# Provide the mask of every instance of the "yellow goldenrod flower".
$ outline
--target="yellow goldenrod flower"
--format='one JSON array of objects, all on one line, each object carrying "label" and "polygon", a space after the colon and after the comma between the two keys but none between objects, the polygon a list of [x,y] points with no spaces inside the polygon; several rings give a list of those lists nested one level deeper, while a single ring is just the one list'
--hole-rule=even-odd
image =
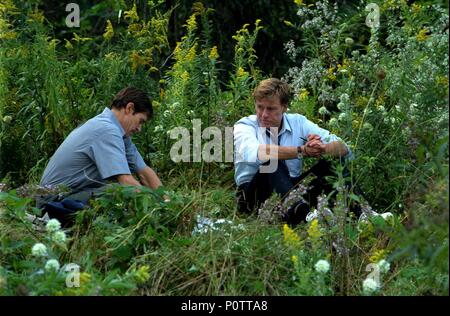
[{"label": "yellow goldenrod flower", "polygon": [[449,84],[449,80],[447,76],[438,76],[436,79],[437,84],[443,85],[444,86],[448,86]]},{"label": "yellow goldenrod flower", "polygon": [[385,259],[388,253],[387,252],[385,249],[381,249],[373,251],[372,255],[370,256],[369,261],[372,263],[376,263],[383,259]]},{"label": "yellow goldenrod flower", "polygon": [[77,33],[73,33],[74,37],[71,39],[77,42],[85,42],[91,40],[92,40],[92,38],[86,37],[80,37]]},{"label": "yellow goldenrod flower", "polygon": [[44,16],[42,11],[38,10],[32,12],[28,14],[29,18],[28,21],[34,21],[42,24],[44,20]]},{"label": "yellow goldenrod flower", "polygon": [[298,235],[286,224],[284,224],[283,229],[284,241],[287,246],[293,246],[295,247],[300,245],[300,239]]},{"label": "yellow goldenrod flower", "polygon": [[328,73],[327,77],[331,80],[333,81],[336,80],[336,77],[334,73],[334,69],[335,69],[334,67],[330,67],[329,69],[328,67]]},{"label": "yellow goldenrod flower", "polygon": [[411,9],[414,14],[416,14],[421,11],[421,6],[418,4],[414,3],[413,5],[412,3]]},{"label": "yellow goldenrod flower", "polygon": [[184,71],[181,75],[182,80],[185,82],[186,82],[188,81],[190,77],[188,71]]},{"label": "yellow goldenrod flower", "polygon": [[185,57],[185,60],[189,62],[193,61],[195,59],[196,55],[196,49],[198,45],[196,42],[189,50]]},{"label": "yellow goldenrod flower", "polygon": [[293,262],[294,266],[297,266],[298,264],[298,256],[294,255],[291,257],[291,261]]},{"label": "yellow goldenrod flower", "polygon": [[416,39],[419,41],[425,41],[428,37],[427,32],[428,34],[428,29],[424,28],[423,29],[422,28],[416,36]]},{"label": "yellow goldenrod flower", "polygon": [[307,98],[309,95],[309,91],[307,89],[303,88],[301,90],[300,88],[299,99],[302,101],[306,99],[307,99]]},{"label": "yellow goldenrod flower", "polygon": [[197,26],[196,17],[197,13],[195,13],[191,15],[187,21],[187,22],[185,26],[187,27],[188,33],[194,32],[197,28]]},{"label": "yellow goldenrod flower", "polygon": [[109,40],[114,36],[114,32],[112,24],[110,20],[108,18],[107,23],[107,24],[104,35],[103,33],[103,37],[107,40]]},{"label": "yellow goldenrod flower", "polygon": [[143,283],[147,281],[150,277],[150,276],[149,272],[150,268],[148,265],[144,265],[139,268],[136,273],[136,278],[138,282]]},{"label": "yellow goldenrod flower", "polygon": [[238,78],[245,77],[249,75],[248,72],[247,72],[241,67],[239,67],[237,71],[237,76]]},{"label": "yellow goldenrod flower", "polygon": [[211,60],[219,58],[219,55],[217,50],[217,46],[213,46],[209,54],[209,59],[211,59]]},{"label": "yellow goldenrod flower", "polygon": [[86,272],[82,272],[80,275],[80,286],[81,288],[85,286],[89,283],[91,279],[91,275],[90,274]]},{"label": "yellow goldenrod flower", "polygon": [[310,225],[307,231],[308,235],[312,241],[317,241],[322,235],[319,224],[317,219],[313,219],[315,220],[312,220]]},{"label": "yellow goldenrod flower", "polygon": [[131,22],[138,21],[139,21],[139,17],[137,13],[137,9],[136,4],[135,2],[132,9],[128,11],[125,11],[124,14],[125,19],[129,19]]},{"label": "yellow goldenrod flower", "polygon": [[129,56],[130,61],[131,59],[132,68],[133,72],[135,72],[139,66],[147,64],[147,60],[141,56],[134,50],[133,50]]},{"label": "yellow goldenrod flower", "polygon": [[302,5],[303,5],[303,0],[294,0],[294,3],[299,6]]}]

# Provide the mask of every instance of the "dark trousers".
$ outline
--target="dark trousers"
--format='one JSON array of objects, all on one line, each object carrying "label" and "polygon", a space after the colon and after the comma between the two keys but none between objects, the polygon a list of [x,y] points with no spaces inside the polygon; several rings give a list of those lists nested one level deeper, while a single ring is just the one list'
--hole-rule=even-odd
[{"label": "dark trousers", "polygon": [[[307,202],[300,205],[294,204],[286,213],[284,220],[291,224],[297,224],[305,219],[309,210],[317,206],[317,198],[322,194],[328,195],[333,192],[332,197],[337,195],[333,191],[333,187],[326,177],[335,175],[330,162],[322,159],[299,177],[295,178],[290,177],[287,167],[284,162],[279,161],[277,170],[272,173],[263,173],[257,172],[250,182],[245,183],[238,187],[237,194],[238,208],[240,212],[247,213],[252,213],[258,208],[275,192],[284,198],[290,190],[307,176],[312,176],[313,178],[308,186],[309,188],[302,198]],[[359,207],[353,207],[352,210],[358,217],[360,213]],[[348,171],[344,168],[344,176],[348,176]],[[347,188],[350,188],[350,183],[346,183]]]}]

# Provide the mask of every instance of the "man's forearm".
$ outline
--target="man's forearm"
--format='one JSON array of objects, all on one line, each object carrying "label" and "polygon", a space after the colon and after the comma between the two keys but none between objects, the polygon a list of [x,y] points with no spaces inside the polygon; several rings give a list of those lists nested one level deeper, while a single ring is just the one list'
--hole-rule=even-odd
[{"label": "man's forearm", "polygon": [[336,141],[325,144],[325,150],[324,154],[334,157],[340,157],[344,156],[348,154],[348,150],[344,143],[343,143],[339,141]]},{"label": "man's forearm", "polygon": [[274,159],[283,160],[293,159],[297,158],[297,147],[295,146],[287,146],[267,145],[261,144],[258,148],[258,159],[262,161],[266,161],[270,159]]},{"label": "man's forearm", "polygon": [[160,180],[154,171],[149,166],[138,172],[138,174],[143,185],[144,185],[152,189],[155,189],[161,186],[162,184]]}]

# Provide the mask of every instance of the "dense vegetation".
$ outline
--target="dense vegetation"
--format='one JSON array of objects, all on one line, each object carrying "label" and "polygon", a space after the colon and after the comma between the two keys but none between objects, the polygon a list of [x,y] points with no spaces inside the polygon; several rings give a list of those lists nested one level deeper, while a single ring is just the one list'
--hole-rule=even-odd
[{"label": "dense vegetation", "polygon": [[[213,1],[172,3],[168,1],[101,1],[95,5],[80,0],[81,18],[80,28],[66,27],[64,5],[40,1],[0,0],[0,253],[0,294],[9,295],[421,295],[448,295],[448,2],[435,1],[373,0],[379,9],[379,24],[367,22],[367,2],[294,1],[271,7],[264,1]],[[201,119],[202,127],[217,126],[222,134],[241,117],[254,113],[251,91],[258,81],[271,75],[282,77],[292,85],[296,95],[288,111],[300,113],[343,138],[353,151],[356,158],[351,162],[352,182],[361,187],[368,202],[379,212],[392,212],[395,216],[387,221],[377,218],[363,225],[346,216],[349,202],[357,197],[343,189],[343,180],[338,169],[334,186],[340,190],[335,208],[336,222],[315,221],[292,228],[261,216],[236,213],[233,164],[225,160],[225,149],[217,161],[173,162],[169,153],[176,140],[170,137],[171,128],[185,127],[193,133],[193,119]],[[33,200],[41,174],[53,152],[74,128],[104,109],[118,90],[130,84],[144,89],[151,94],[156,115],[133,139],[146,161],[160,174],[165,189],[136,193],[132,188],[114,187],[77,216],[76,226],[62,231],[54,221],[43,231],[36,230],[25,216],[38,213]],[[170,195],[170,203],[163,202],[162,194]],[[74,287],[67,286],[67,280],[80,283]],[[275,196],[268,204],[281,204]],[[306,167],[315,161],[308,158]]]}]

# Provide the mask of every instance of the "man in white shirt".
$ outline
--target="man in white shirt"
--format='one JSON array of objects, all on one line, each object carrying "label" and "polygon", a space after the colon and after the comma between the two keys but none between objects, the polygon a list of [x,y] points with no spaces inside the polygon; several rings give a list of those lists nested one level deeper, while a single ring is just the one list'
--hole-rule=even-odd
[{"label": "man in white shirt", "polygon": [[[303,157],[321,157],[325,155],[344,159],[352,157],[352,152],[340,138],[310,121],[305,117],[299,114],[286,114],[291,95],[289,84],[275,78],[262,80],[253,92],[256,114],[240,119],[234,126],[235,166],[235,181],[238,187],[238,200],[239,210],[243,212],[252,212],[264,202],[274,191],[283,197],[296,185],[301,178]],[[328,193],[332,191],[332,186],[325,180],[325,176],[333,175],[330,163],[324,160],[320,160],[309,172],[316,177],[305,199],[308,203],[302,203],[289,210],[284,219],[289,223],[296,224],[305,218],[311,207],[317,203],[317,196],[322,193]]]}]

